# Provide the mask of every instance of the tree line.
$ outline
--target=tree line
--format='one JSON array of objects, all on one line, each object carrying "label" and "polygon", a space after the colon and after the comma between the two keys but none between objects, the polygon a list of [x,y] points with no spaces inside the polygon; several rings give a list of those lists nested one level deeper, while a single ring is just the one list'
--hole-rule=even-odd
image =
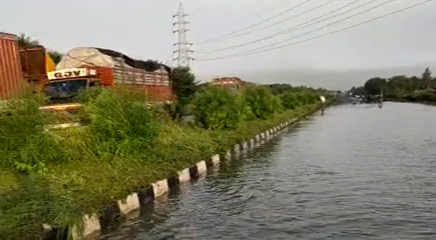
[{"label": "tree line", "polygon": [[266,85],[258,84],[244,86],[239,90],[235,90],[212,85],[209,83],[200,83],[195,80],[195,75],[191,73],[189,68],[182,67],[173,69],[171,76],[173,91],[177,100],[170,110],[173,119],[179,119],[184,116],[189,115],[195,116],[196,121],[199,125],[209,129],[231,129],[246,121],[258,119],[267,119],[277,114],[287,110],[293,110],[299,107],[316,103],[320,101],[320,94],[333,98],[325,89],[316,89],[304,86],[300,86],[296,87],[289,84],[274,84]]},{"label": "tree line", "polygon": [[350,88],[350,93],[354,95],[364,95],[370,98],[382,93],[386,99],[404,101],[421,102],[436,102],[436,78],[432,76],[430,68],[426,68],[420,76],[413,76],[409,77],[404,75],[399,75],[388,78],[375,77],[366,81],[363,86]]}]

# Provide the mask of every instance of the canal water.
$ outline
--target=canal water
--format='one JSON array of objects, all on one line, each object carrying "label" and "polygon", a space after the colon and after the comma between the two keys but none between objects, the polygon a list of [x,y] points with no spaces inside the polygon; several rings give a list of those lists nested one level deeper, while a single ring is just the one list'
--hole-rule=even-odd
[{"label": "canal water", "polygon": [[107,240],[124,239],[146,240],[151,239],[199,239],[203,240],[222,239],[338,239],[436,239],[436,107],[403,103],[386,103],[380,110],[376,105],[343,105],[327,109],[324,116],[318,114],[298,124],[292,129],[263,146],[241,158],[224,163],[216,170],[211,172],[204,178],[182,187],[178,193],[173,193],[141,212],[140,216],[129,220],[116,231],[102,238]]}]

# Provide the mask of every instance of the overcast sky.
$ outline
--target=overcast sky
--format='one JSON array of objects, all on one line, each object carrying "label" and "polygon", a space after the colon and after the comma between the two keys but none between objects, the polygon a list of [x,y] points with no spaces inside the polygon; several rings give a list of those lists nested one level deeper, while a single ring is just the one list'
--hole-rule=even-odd
[{"label": "overcast sky", "polygon": [[[411,10],[352,29],[307,42],[267,52],[240,57],[209,61],[201,61],[200,59],[226,56],[291,39],[277,46],[293,43],[356,24],[425,0],[398,0],[321,30],[316,29],[390,0],[361,0],[335,13],[336,17],[297,29],[287,34],[270,38],[260,42],[214,53],[203,54],[211,50],[244,44],[299,25],[336,9],[355,0],[190,0],[183,0],[185,10],[190,16],[186,19],[190,22],[188,38],[193,43],[194,57],[199,59],[191,64],[196,74],[205,76],[226,75],[252,71],[267,70],[319,69],[340,70],[378,68],[436,63],[436,0]],[[73,1],[45,0],[34,1],[28,0],[1,1],[0,14],[0,30],[13,33],[25,33],[39,40],[46,47],[64,52],[72,48],[82,46],[97,46],[120,51],[134,58],[155,59],[165,62],[170,60],[175,38],[173,34],[172,17],[178,6],[177,0],[77,0]],[[205,44],[198,43],[249,27],[306,1],[307,3],[243,32],[239,36]],[[368,2],[374,2],[361,8],[350,10]],[[261,28],[268,25],[275,25],[265,29]],[[340,14],[350,9],[348,14]]]}]

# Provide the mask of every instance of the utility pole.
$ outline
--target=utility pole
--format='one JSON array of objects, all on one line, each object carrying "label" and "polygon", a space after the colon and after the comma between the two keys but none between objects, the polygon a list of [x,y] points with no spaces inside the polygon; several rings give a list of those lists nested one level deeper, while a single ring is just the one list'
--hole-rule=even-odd
[{"label": "utility pole", "polygon": [[186,26],[190,23],[184,19],[189,15],[185,13],[183,7],[182,2],[180,2],[178,11],[173,17],[176,21],[172,24],[178,27],[172,32],[177,34],[177,42],[173,44],[176,48],[176,50],[172,52],[177,56],[173,59],[178,67],[189,67],[191,60],[195,60],[190,55],[193,51],[189,47],[193,45],[193,44],[187,41],[187,32],[189,31]]}]

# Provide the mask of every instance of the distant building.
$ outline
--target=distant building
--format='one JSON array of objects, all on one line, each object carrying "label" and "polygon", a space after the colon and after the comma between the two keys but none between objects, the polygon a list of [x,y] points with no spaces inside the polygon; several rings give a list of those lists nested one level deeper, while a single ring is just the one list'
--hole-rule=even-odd
[{"label": "distant building", "polygon": [[251,85],[254,83],[244,81],[237,77],[220,77],[218,78],[214,78],[211,83],[212,85],[221,86],[228,88],[237,90],[244,86]]}]

